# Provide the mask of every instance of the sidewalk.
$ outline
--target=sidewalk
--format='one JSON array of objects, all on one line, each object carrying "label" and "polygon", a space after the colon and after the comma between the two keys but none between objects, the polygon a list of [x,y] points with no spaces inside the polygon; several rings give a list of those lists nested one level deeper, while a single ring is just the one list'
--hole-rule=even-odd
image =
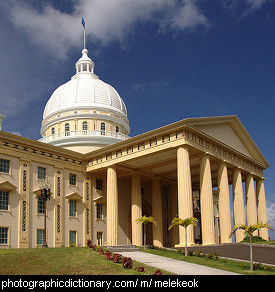
[{"label": "sidewalk", "polygon": [[239,274],[222,270],[204,266],[173,259],[139,251],[133,252],[122,252],[121,254],[126,257],[130,257],[134,260],[145,264],[151,266],[179,275],[239,275]]}]

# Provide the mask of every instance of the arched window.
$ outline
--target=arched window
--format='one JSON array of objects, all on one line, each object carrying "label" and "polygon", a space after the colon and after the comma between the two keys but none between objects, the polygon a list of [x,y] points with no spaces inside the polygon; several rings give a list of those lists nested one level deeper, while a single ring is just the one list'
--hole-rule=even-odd
[{"label": "arched window", "polygon": [[101,123],[101,135],[105,135],[105,123]]},{"label": "arched window", "polygon": [[85,120],[82,124],[82,126],[83,134],[87,134],[88,126],[88,124]]},{"label": "arched window", "polygon": [[51,130],[51,134],[54,135],[55,134],[55,130],[54,126]]},{"label": "arched window", "polygon": [[65,136],[70,136],[70,126],[67,122],[65,125]]}]

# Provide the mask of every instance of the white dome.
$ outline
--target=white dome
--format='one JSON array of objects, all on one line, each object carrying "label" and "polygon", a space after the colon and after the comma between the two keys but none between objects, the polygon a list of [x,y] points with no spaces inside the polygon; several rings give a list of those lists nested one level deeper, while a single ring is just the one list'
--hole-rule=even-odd
[{"label": "white dome", "polygon": [[88,56],[88,49],[82,49],[82,57],[77,61],[75,66],[76,70],[76,74],[71,79],[71,80],[57,88],[53,93],[44,110],[43,119],[47,118],[53,114],[64,110],[82,108],[106,108],[112,111],[113,110],[117,111],[127,117],[127,111],[124,103],[117,92],[113,87],[99,79],[94,73],[94,63]]},{"label": "white dome", "polygon": [[130,130],[126,107],[116,90],[110,85],[100,80],[98,76],[94,74],[94,63],[88,56],[88,49],[82,49],[82,57],[75,63],[76,74],[66,83],[58,87],[53,93],[47,103],[44,110],[41,131],[42,139],[39,141],[84,153],[127,139]]},{"label": "white dome", "polygon": [[102,108],[107,109],[111,111],[117,111],[127,117],[127,112],[126,107],[123,101],[117,92],[113,87],[99,79],[93,74],[77,74],[71,80],[57,88],[53,93],[51,97],[47,103],[44,110],[43,119],[44,119],[58,112],[62,112],[69,109],[88,108],[90,109],[95,108]]}]

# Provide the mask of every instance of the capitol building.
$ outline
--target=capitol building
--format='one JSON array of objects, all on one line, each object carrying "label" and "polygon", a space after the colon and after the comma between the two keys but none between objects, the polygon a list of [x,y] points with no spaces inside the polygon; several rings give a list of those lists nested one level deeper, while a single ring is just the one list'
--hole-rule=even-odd
[{"label": "capitol building", "polygon": [[[185,246],[185,231],[183,227],[167,230],[174,217],[196,217],[199,224],[187,228],[187,245],[202,244],[231,243],[233,238],[228,237],[233,227],[231,217],[233,213],[233,224],[253,224],[259,221],[267,222],[266,204],[263,171],[270,166],[265,158],[237,116],[224,116],[188,118],[131,138],[126,106],[116,89],[103,81],[94,73],[94,62],[89,58],[87,49],[83,49],[81,58],[75,64],[75,75],[66,83],[58,87],[52,94],[45,106],[41,128],[41,139],[37,141],[0,130],[0,248],[31,248],[40,247],[46,242],[49,247],[56,247],[76,245],[85,246],[88,239],[99,245],[143,245],[143,225],[137,224],[136,219],[144,215],[153,217],[157,224],[147,225],[147,244],[163,247]],[[258,234],[264,239],[268,240],[268,229],[260,229]],[[243,231],[237,230],[235,239],[239,243],[244,237]],[[48,192],[46,202],[43,198],[44,191]],[[4,116],[0,114],[0,127]]]}]

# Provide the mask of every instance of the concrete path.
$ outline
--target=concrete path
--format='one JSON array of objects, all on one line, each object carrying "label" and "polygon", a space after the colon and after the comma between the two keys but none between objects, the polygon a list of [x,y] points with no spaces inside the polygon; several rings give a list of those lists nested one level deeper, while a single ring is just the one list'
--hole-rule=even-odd
[{"label": "concrete path", "polygon": [[133,252],[122,252],[121,254],[126,257],[130,257],[134,260],[145,264],[151,266],[179,275],[239,275],[239,274],[222,270],[204,266],[196,264],[186,262],[152,254],[139,251]]}]

